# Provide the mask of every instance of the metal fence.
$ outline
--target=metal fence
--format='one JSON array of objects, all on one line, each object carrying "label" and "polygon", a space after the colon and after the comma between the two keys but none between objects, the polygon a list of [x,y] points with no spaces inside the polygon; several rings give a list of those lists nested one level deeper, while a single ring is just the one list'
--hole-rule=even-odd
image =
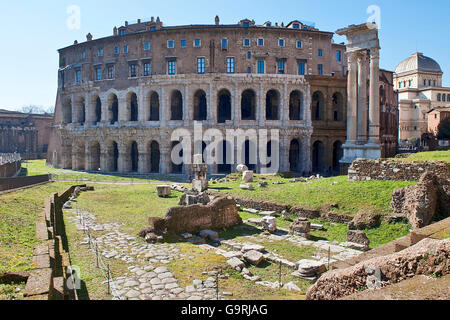
[{"label": "metal fence", "polygon": [[8,163],[13,163],[19,161],[21,161],[21,157],[19,153],[11,153],[7,154],[5,153],[0,153],[0,165],[2,165]]},{"label": "metal fence", "polygon": [[105,278],[107,285],[107,293],[112,296],[114,300],[125,300],[117,291],[118,286],[113,277],[111,271],[109,263],[105,263],[102,257],[102,253],[98,245],[97,239],[93,236],[90,228],[86,221],[86,217],[80,209],[76,208],[77,216],[82,227],[84,233],[88,238],[88,242],[87,244],[90,250],[95,254],[96,258],[96,267],[100,269],[104,278]]}]

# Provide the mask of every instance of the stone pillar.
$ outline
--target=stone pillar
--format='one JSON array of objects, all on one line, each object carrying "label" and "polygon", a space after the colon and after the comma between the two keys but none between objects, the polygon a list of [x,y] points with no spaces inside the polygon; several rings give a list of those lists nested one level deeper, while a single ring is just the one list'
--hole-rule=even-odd
[{"label": "stone pillar", "polygon": [[127,149],[125,145],[122,144],[118,146],[119,155],[118,160],[118,171],[121,173],[125,173],[130,172],[131,167],[130,158],[129,154],[127,153]]},{"label": "stone pillar", "polygon": [[289,119],[289,101],[287,84],[285,83],[282,88],[282,92],[280,93],[280,97],[278,115],[279,118],[282,122],[282,128],[286,127],[286,123]]},{"label": "stone pillar", "polygon": [[357,139],[357,104],[356,106],[357,98],[357,70],[356,57],[355,53],[348,52],[348,90],[347,111],[347,140],[346,144],[355,144]]},{"label": "stone pillar", "polygon": [[311,154],[311,136],[305,136],[303,140],[301,145],[302,151],[302,160],[301,158],[302,164],[302,170],[306,173],[308,173],[312,171],[312,167]]},{"label": "stone pillar", "polygon": [[281,136],[280,137],[280,165],[279,172],[286,172],[290,171],[289,155],[290,139],[284,135],[283,135]]},{"label": "stone pillar", "polygon": [[138,101],[138,121],[142,124],[143,124],[147,121],[149,117],[148,115],[147,100],[144,94],[144,91],[141,87],[138,91],[137,95]]},{"label": "stone pillar", "polygon": [[191,96],[190,95],[190,89],[188,85],[184,85],[183,95],[183,115],[184,125],[188,127],[190,120],[194,119],[193,118],[193,100]]},{"label": "stone pillar", "polygon": [[96,125],[96,99],[95,99],[91,96],[90,96],[85,103],[85,124],[88,126],[92,126]]},{"label": "stone pillar", "polygon": [[367,71],[367,53],[364,51],[359,52],[357,57],[358,69],[358,96],[357,119],[357,136],[359,144],[365,144],[367,141],[367,123],[368,119],[367,88],[367,80],[368,76]]},{"label": "stone pillar", "polygon": [[207,119],[210,124],[211,125],[215,125],[217,122],[218,117],[217,116],[217,104],[218,106],[217,99],[217,94],[218,94],[214,87],[212,83],[210,83],[209,88],[209,93],[207,101]]},{"label": "stone pillar", "polygon": [[160,149],[160,172],[163,174],[169,174],[170,172],[171,167],[172,163],[171,158],[171,151],[170,147],[168,143],[163,142],[164,144],[165,145],[161,144]]},{"label": "stone pillar", "polygon": [[139,153],[138,162],[138,173],[141,174],[147,173],[151,170],[149,170],[150,156],[149,151],[145,143],[141,141],[138,141],[138,155]]},{"label": "stone pillar", "polygon": [[380,141],[379,137],[380,133],[380,111],[379,88],[379,48],[374,48],[370,50],[370,91],[369,114],[369,144],[379,145]]},{"label": "stone pillar", "polygon": [[168,97],[166,97],[166,89],[162,86],[161,86],[159,94],[160,112],[160,124],[162,128],[163,128],[167,127],[168,111]]},{"label": "stone pillar", "polygon": [[127,109],[128,109],[126,96],[121,95],[118,97],[119,111],[119,123],[123,123],[128,122],[128,114]]},{"label": "stone pillar", "polygon": [[259,126],[265,126],[266,114],[266,109],[265,98],[264,89],[261,83],[260,84],[258,90],[256,94],[256,105],[255,116],[255,120],[258,121]]}]

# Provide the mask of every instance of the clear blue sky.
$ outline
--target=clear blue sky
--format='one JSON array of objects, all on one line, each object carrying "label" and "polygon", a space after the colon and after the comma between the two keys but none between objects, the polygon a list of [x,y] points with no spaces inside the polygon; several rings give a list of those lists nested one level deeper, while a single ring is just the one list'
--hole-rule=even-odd
[{"label": "clear blue sky", "polygon": [[[446,0],[368,0],[312,0],[225,0],[132,0],[122,1],[100,0],[17,1],[3,0],[0,4],[0,21],[2,28],[0,70],[0,108],[16,109],[26,105],[36,105],[48,107],[55,103],[57,85],[58,49],[72,44],[74,40],[85,41],[86,34],[91,32],[95,38],[112,35],[113,27],[123,25],[126,20],[130,21],[159,16],[165,25],[202,24],[213,24],[215,15],[220,15],[221,23],[230,24],[235,23],[244,18],[254,19],[258,25],[268,20],[285,24],[295,19],[314,22],[320,30],[333,31],[351,24],[364,23],[370,15],[365,12],[370,5],[378,5],[381,10],[381,67],[393,71],[397,64],[414,52],[419,51],[435,59],[441,66],[444,72],[444,86],[450,86],[450,47],[448,22],[450,11],[450,1]],[[68,18],[67,9],[71,4],[81,7],[81,29],[70,31],[66,24]],[[336,41],[341,43],[344,39],[336,36]]]}]

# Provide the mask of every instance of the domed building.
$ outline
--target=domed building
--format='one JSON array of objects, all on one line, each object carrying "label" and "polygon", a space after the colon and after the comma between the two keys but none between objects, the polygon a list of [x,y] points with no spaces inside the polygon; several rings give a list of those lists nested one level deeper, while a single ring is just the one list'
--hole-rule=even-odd
[{"label": "domed building", "polygon": [[397,66],[394,76],[394,89],[398,90],[399,100],[400,121],[399,128],[399,137],[400,141],[404,141],[419,138],[428,131],[428,113],[434,109],[439,109],[450,105],[450,88],[446,88],[442,86],[442,77],[443,73],[441,67],[435,60],[420,53],[415,53],[403,61]]}]

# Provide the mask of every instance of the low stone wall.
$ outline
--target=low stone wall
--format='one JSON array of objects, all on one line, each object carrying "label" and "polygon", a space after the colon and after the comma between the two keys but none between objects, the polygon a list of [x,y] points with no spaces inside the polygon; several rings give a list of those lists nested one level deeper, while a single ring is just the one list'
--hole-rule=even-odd
[{"label": "low stone wall", "polygon": [[50,181],[50,175],[46,175],[30,176],[24,177],[4,178],[0,178],[0,192],[15,189],[26,187],[46,182]]},{"label": "low stone wall", "polygon": [[0,164],[0,178],[14,177],[15,176],[20,172],[21,168],[21,161],[19,160],[17,161]]},{"label": "low stone wall", "polygon": [[35,268],[30,274],[25,287],[24,296],[26,300],[76,300],[77,298],[75,287],[72,282],[69,257],[66,246],[66,237],[62,209],[65,202],[67,202],[77,186],[73,186],[68,188],[60,194],[54,194],[49,198],[45,200],[45,209],[37,215],[36,234],[37,239],[40,243],[34,248],[33,257],[33,264]]},{"label": "low stone wall", "polygon": [[437,177],[439,182],[446,185],[450,179],[450,167],[444,162],[407,162],[387,160],[380,160],[360,159],[353,162],[349,169],[348,173],[350,181],[381,180],[410,181],[418,181],[423,174],[427,171],[431,173]]}]

